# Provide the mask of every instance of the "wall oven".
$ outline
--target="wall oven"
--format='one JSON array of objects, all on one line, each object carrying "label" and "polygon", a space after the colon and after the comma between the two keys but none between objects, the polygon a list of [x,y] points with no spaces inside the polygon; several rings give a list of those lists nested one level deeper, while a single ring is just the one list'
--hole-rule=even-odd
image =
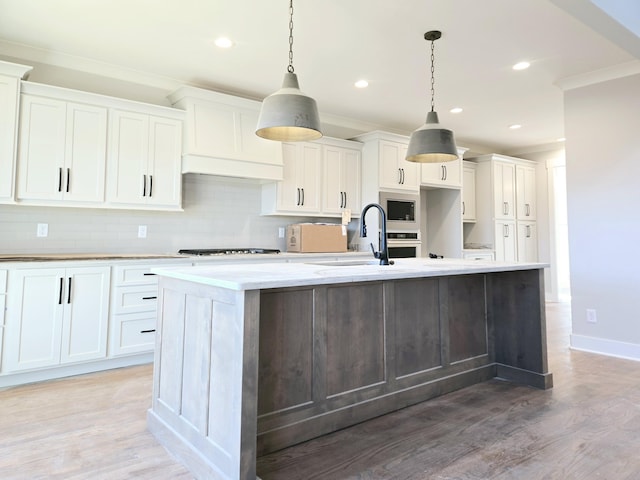
[{"label": "wall oven", "polygon": [[387,246],[389,254],[389,258],[414,258],[420,256],[421,244],[419,232],[387,232]]}]

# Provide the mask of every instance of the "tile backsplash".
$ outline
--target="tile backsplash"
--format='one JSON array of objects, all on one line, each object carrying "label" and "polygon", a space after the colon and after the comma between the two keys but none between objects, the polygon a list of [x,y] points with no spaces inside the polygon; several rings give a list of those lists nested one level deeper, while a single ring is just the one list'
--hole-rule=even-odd
[{"label": "tile backsplash", "polygon": [[[261,187],[258,183],[203,175],[188,174],[183,176],[183,212],[161,212],[134,210],[93,209],[64,207],[40,207],[9,205],[0,205],[0,253],[174,253],[183,248],[214,248],[237,247],[274,248],[285,250],[285,239],[278,238],[278,228],[292,223],[323,221],[337,223],[337,219],[273,216],[261,216]],[[38,224],[48,224],[48,237],[40,237],[36,235]],[[147,238],[138,238],[138,227],[142,225],[146,226]],[[349,240],[357,229],[357,220],[349,226]]]}]

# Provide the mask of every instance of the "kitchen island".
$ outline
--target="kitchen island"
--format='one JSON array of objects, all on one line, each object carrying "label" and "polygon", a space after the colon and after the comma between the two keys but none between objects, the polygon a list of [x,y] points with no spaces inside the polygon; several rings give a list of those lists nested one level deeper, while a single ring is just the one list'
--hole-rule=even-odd
[{"label": "kitchen island", "polygon": [[148,414],[148,427],[160,442],[190,468],[197,478],[230,479],[256,479],[255,457],[495,377],[540,388],[551,388],[552,376],[547,370],[543,275],[544,264],[421,259],[398,259],[394,265],[384,266],[364,260],[275,265],[255,264],[159,269],[159,316],[157,328],[152,406]]}]

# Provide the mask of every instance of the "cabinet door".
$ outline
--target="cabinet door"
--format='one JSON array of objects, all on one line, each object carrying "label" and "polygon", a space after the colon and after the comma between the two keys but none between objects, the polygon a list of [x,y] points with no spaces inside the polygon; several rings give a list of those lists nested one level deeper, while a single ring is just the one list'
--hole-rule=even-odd
[{"label": "cabinet door", "polygon": [[149,123],[149,133],[150,133],[147,183],[147,203],[151,204],[177,207],[181,206],[181,184],[182,180],[181,169],[182,122],[177,120],[151,116]]},{"label": "cabinet door", "polygon": [[107,200],[112,203],[141,204],[146,203],[148,183],[147,174],[147,167],[149,151],[149,119],[148,115],[115,110],[110,112],[109,133],[109,144],[108,177],[107,181],[108,187]]},{"label": "cabinet door", "polygon": [[521,220],[536,220],[536,172],[533,167],[517,165],[516,170],[517,219]]},{"label": "cabinet door", "polygon": [[344,149],[342,188],[345,193],[345,207],[351,210],[353,216],[359,216],[362,208],[361,199],[361,152],[356,150]]},{"label": "cabinet door", "polygon": [[461,160],[459,159],[450,162],[436,163],[424,163],[420,165],[421,173],[421,184],[428,185],[433,185],[455,187],[460,187],[461,183]]},{"label": "cabinet door", "polygon": [[323,205],[322,209],[324,213],[333,214],[339,214],[345,206],[345,193],[343,189],[344,182],[343,153],[339,147],[329,146],[323,146],[323,164],[324,168],[323,183]]},{"label": "cabinet door", "polygon": [[283,179],[278,185],[278,210],[314,213],[319,213],[320,205],[321,147],[316,144],[299,142],[297,143],[283,143],[284,174]]},{"label": "cabinet door", "polygon": [[21,199],[58,200],[62,198],[64,170],[66,106],[66,102],[37,96],[23,95],[21,107],[20,136],[20,141],[18,165],[18,186],[17,197]]},{"label": "cabinet door", "polygon": [[68,363],[105,358],[107,349],[108,308],[110,267],[79,267],[66,269],[63,282],[65,290],[63,297],[64,312],[61,342],[61,350],[60,363]]},{"label": "cabinet door", "polygon": [[9,308],[6,320],[6,362],[3,367],[3,371],[7,372],[46,367],[58,364],[60,359],[60,342],[63,317],[64,269],[26,269],[10,272]]},{"label": "cabinet door", "polygon": [[12,200],[16,157],[16,142],[18,102],[18,89],[19,81],[17,78],[0,75],[0,201],[5,200]]},{"label": "cabinet door", "polygon": [[494,178],[494,213],[496,219],[515,219],[515,165],[508,163],[494,162],[493,172]]},{"label": "cabinet door", "polygon": [[537,227],[536,222],[518,222],[517,228],[518,228],[517,236],[518,244],[518,261],[529,262],[538,262],[537,231]]},{"label": "cabinet door", "polygon": [[462,209],[463,221],[472,222],[476,221],[476,190],[475,186],[476,180],[476,173],[475,168],[469,168],[465,167],[463,170],[463,183],[462,187],[463,205]]},{"label": "cabinet door", "polygon": [[323,184],[323,204],[322,209],[323,213],[339,215],[343,209],[350,209],[354,215],[359,215],[360,205],[361,168],[360,151],[333,146],[323,146],[323,163],[324,167]]},{"label": "cabinet door", "polygon": [[515,222],[508,222],[496,222],[495,227],[495,252],[497,261],[517,261],[517,235]]},{"label": "cabinet door", "polygon": [[63,181],[62,196],[65,201],[104,202],[107,129],[107,108],[69,103],[67,107],[66,118],[66,131],[65,164],[63,174]]},{"label": "cabinet door", "polygon": [[419,184],[420,180],[418,168],[419,164],[411,162],[407,162],[405,159],[408,146],[404,144],[395,142],[381,140],[379,143],[379,178],[380,188],[407,191],[419,191]]}]

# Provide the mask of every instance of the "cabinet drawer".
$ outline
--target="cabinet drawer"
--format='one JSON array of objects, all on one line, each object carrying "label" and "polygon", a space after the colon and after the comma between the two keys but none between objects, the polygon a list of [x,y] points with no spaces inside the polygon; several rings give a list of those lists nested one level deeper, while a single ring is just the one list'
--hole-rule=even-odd
[{"label": "cabinet drawer", "polygon": [[117,285],[149,284],[157,285],[157,276],[150,272],[151,268],[156,266],[144,265],[138,265],[134,266],[130,266],[114,267],[114,283]]},{"label": "cabinet drawer", "polygon": [[115,287],[112,299],[112,312],[116,314],[140,312],[156,312],[157,306],[157,297],[158,293],[157,286],[153,285],[139,285],[135,286]]},{"label": "cabinet drawer", "polygon": [[144,313],[142,314],[135,314],[117,315],[113,317],[113,327],[111,339],[111,355],[115,356],[139,353],[152,352],[155,345],[155,331],[157,319],[155,314]]},{"label": "cabinet drawer", "polygon": [[4,293],[6,293],[7,283],[7,270],[0,270],[0,295]]}]

